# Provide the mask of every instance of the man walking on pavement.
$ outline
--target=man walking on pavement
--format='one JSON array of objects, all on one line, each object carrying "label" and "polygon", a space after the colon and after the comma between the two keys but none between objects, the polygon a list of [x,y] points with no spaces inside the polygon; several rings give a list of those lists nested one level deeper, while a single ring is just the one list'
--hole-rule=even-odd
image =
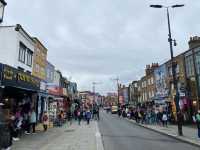
[{"label": "man walking on pavement", "polygon": [[87,109],[86,114],[86,118],[88,126],[89,125],[91,117],[91,113],[89,109]]},{"label": "man walking on pavement", "polygon": [[36,114],[33,108],[30,113],[30,124],[32,129],[32,133],[35,134],[36,118]]},{"label": "man walking on pavement", "polygon": [[198,132],[198,136],[200,139],[200,110],[198,110],[198,113],[196,115],[196,120]]},{"label": "man walking on pavement", "polygon": [[178,111],[177,118],[178,128],[179,134],[178,132],[179,136],[183,136],[182,128],[184,120],[184,117],[182,111],[180,111],[182,110]]},{"label": "man walking on pavement", "polygon": [[46,132],[48,127],[49,122],[49,118],[47,112],[45,111],[42,119],[43,121],[44,132]]},{"label": "man walking on pavement", "polygon": [[82,118],[82,112],[80,107],[77,111],[78,123],[80,126]]}]

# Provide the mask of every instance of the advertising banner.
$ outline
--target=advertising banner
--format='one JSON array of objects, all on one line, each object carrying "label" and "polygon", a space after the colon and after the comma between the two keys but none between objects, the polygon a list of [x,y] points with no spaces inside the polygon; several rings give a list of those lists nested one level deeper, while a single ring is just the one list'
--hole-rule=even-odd
[{"label": "advertising banner", "polygon": [[61,88],[58,86],[52,83],[47,83],[47,87],[48,93],[53,95],[60,96],[62,91],[61,92]]},{"label": "advertising banner", "polygon": [[156,69],[155,69],[154,73],[155,77],[156,89],[156,97],[161,100],[163,99],[161,98],[164,98],[168,96],[169,92],[169,90],[166,83],[166,78],[167,76],[166,65],[164,64],[162,65]]},{"label": "advertising banner", "polygon": [[125,104],[128,104],[129,100],[128,92],[128,88],[127,87],[123,89],[123,93],[124,101]]}]

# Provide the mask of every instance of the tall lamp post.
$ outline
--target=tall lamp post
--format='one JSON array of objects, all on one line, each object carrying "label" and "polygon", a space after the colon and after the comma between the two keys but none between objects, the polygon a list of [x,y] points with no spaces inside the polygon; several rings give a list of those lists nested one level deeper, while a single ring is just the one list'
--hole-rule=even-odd
[{"label": "tall lamp post", "polygon": [[96,93],[95,95],[96,91],[95,93],[95,86],[98,84],[102,84],[99,82],[92,82],[93,88],[93,95],[94,93],[93,98],[94,103],[96,99]]},{"label": "tall lamp post", "polygon": [[168,40],[170,47],[171,61],[172,73],[172,77],[175,93],[174,101],[176,106],[177,121],[178,127],[178,133],[181,137],[183,135],[182,130],[182,125],[180,121],[178,115],[179,110],[180,112],[179,101],[179,95],[177,83],[176,72],[176,62],[174,61],[173,48],[173,42],[175,47],[176,45],[176,41],[172,39],[170,23],[169,10],[169,8],[174,8],[183,7],[184,5],[182,4],[180,5],[165,6],[161,5],[150,5],[150,7],[157,8],[165,8],[167,12],[168,28],[168,33],[169,31],[168,37],[169,35]]},{"label": "tall lamp post", "polygon": [[4,0],[0,0],[0,25],[3,21],[4,11],[4,9],[7,4]]},{"label": "tall lamp post", "polygon": [[117,102],[118,112],[120,108],[119,95],[119,78],[118,77],[114,79],[112,79],[110,80],[116,81],[117,85]]}]

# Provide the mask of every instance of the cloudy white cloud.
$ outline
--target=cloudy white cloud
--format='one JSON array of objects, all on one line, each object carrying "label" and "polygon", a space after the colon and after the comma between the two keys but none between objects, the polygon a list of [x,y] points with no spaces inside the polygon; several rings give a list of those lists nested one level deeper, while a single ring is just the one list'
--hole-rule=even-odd
[{"label": "cloudy white cloud", "polygon": [[8,4],[6,8],[5,20],[4,24],[9,25],[19,23],[31,34],[38,37],[44,44],[49,49],[48,54],[48,59],[51,62],[68,77],[72,75],[72,79],[78,82],[79,89],[84,90],[91,89],[91,83],[94,81],[99,81],[103,83],[98,86],[97,90],[103,92],[115,90],[114,83],[109,79],[114,77],[119,76],[122,83],[127,83],[140,77],[144,72],[144,68],[146,64],[154,62],[162,62],[169,57],[169,49],[167,41],[167,28],[166,11],[159,9],[148,8],[149,4],[162,4],[169,5],[179,3],[183,3],[187,5],[183,8],[179,8],[170,10],[173,35],[178,40],[178,45],[175,49],[175,55],[187,49],[187,42],[190,35],[200,35],[199,24],[200,26],[199,13],[200,4],[199,0],[122,0],[62,0],[49,2],[49,0],[7,0]]}]

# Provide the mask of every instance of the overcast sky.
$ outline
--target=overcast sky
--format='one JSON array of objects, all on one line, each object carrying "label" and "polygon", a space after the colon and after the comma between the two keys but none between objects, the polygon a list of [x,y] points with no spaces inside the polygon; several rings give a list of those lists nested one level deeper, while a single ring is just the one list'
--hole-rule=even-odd
[{"label": "overcast sky", "polygon": [[171,17],[171,22],[173,38],[176,38],[178,45],[174,50],[176,55],[188,49],[188,43],[189,37],[195,35],[200,36],[200,21],[199,17],[200,11],[200,0],[60,0],[56,1],[44,0],[6,0],[7,4],[5,12],[4,25],[21,24],[28,33],[39,38],[48,49],[48,60],[55,65],[57,69],[61,70],[66,77],[70,78],[78,83],[79,90],[91,90],[93,81],[103,83],[96,87],[97,91],[103,93],[116,90],[116,85],[110,79],[119,76],[120,82],[126,84],[141,77],[144,73],[145,65],[154,62],[162,63],[170,57],[169,50],[169,46],[167,40],[168,36],[166,13],[165,9],[155,9],[147,7],[151,4],[159,4],[168,5],[180,3],[187,5],[183,8],[170,9]]}]

